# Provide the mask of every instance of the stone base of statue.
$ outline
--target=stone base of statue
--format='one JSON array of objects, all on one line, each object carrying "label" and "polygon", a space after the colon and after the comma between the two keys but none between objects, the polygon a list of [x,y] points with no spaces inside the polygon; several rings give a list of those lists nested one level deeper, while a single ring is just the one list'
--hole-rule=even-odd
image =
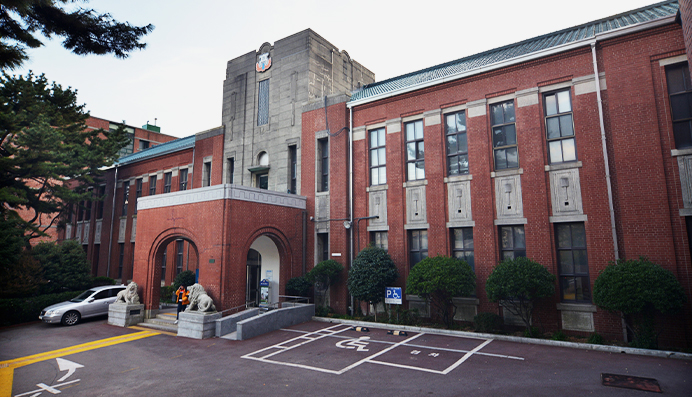
[{"label": "stone base of statue", "polygon": [[108,322],[109,325],[124,327],[135,325],[144,321],[144,304],[139,304],[114,303],[109,305]]},{"label": "stone base of statue", "polygon": [[215,336],[216,326],[216,320],[221,319],[221,313],[217,312],[206,313],[194,311],[196,312],[179,312],[179,318],[177,336],[199,339],[211,338]]}]

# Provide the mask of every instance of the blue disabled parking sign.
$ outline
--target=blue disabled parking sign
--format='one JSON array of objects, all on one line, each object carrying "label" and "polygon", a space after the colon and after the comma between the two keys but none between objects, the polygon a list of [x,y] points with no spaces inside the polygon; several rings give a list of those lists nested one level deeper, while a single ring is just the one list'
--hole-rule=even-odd
[{"label": "blue disabled parking sign", "polygon": [[401,287],[386,287],[385,304],[402,304],[402,291]]}]

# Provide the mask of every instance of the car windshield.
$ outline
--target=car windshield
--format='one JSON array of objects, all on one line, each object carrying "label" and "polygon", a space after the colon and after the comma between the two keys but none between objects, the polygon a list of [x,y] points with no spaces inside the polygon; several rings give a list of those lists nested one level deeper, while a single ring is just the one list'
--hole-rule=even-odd
[{"label": "car windshield", "polygon": [[96,291],[92,290],[87,290],[78,296],[70,300],[72,302],[82,302],[92,294]]}]

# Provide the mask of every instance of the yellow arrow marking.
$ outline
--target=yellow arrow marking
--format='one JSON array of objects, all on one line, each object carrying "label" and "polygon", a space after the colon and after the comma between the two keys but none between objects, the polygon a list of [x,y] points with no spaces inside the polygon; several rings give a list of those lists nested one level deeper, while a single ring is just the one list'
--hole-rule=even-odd
[{"label": "yellow arrow marking", "polygon": [[74,354],[86,351],[141,339],[160,334],[156,332],[144,331],[100,340],[99,340],[69,347],[10,360],[0,362],[0,397],[11,397],[13,380],[13,375],[14,369],[42,361]]}]

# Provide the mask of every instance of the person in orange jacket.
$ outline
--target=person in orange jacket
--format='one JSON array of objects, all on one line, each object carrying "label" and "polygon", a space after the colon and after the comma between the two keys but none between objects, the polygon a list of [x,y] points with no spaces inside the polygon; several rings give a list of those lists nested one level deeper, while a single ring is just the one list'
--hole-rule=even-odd
[{"label": "person in orange jacket", "polygon": [[184,310],[189,303],[189,291],[187,291],[185,286],[181,285],[176,292],[177,311],[175,324],[177,324],[179,317],[179,313]]}]

